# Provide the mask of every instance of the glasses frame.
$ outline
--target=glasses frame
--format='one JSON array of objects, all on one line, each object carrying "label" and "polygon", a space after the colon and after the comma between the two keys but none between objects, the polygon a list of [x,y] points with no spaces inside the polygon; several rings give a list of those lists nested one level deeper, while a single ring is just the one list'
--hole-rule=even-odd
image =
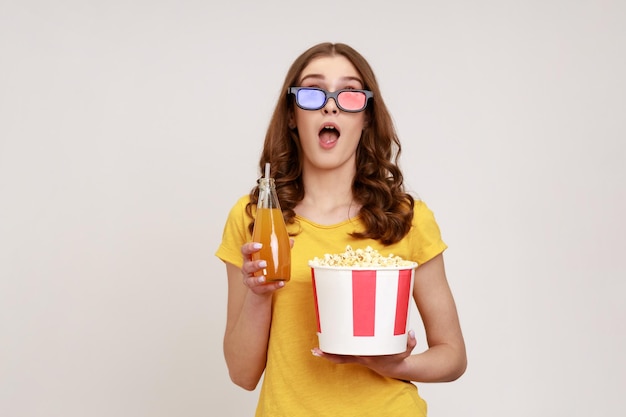
[{"label": "glasses frame", "polygon": [[[369,100],[373,98],[373,94],[370,90],[360,89],[342,89],[331,92],[324,89],[315,87],[289,87],[287,90],[288,94],[293,94],[294,96],[296,105],[303,110],[315,111],[323,108],[327,103],[330,98],[333,98],[338,108],[344,112],[353,113],[358,113],[364,111],[367,107]],[[325,95],[325,100],[319,107],[313,108],[307,108],[300,105],[298,101],[298,97],[297,93],[301,90],[314,90],[323,92]],[[338,99],[339,94],[344,92],[359,92],[365,94],[365,102],[362,108],[358,110],[350,110],[341,106]]]}]

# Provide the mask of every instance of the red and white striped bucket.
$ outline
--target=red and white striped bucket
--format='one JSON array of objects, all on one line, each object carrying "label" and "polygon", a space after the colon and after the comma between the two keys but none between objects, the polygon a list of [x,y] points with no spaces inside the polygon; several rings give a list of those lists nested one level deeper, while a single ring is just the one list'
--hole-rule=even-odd
[{"label": "red and white striped bucket", "polygon": [[413,287],[414,272],[417,264],[411,266],[393,267],[384,267],[379,269],[321,266],[311,266],[313,288],[317,321],[317,331],[320,349],[326,353],[357,355],[383,355],[400,353],[406,351],[410,303]]}]

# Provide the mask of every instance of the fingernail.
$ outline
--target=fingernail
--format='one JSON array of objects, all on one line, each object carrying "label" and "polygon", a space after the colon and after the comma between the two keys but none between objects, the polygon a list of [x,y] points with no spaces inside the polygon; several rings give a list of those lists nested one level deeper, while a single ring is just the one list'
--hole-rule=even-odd
[{"label": "fingernail", "polygon": [[261,283],[265,282],[265,277],[263,276],[261,276],[258,278],[258,282]]},{"label": "fingernail", "polygon": [[278,284],[279,287],[284,287],[285,283],[284,281],[279,281]]},{"label": "fingernail", "polygon": [[253,245],[253,249],[261,249],[262,247],[262,243],[254,242]]},{"label": "fingernail", "polygon": [[311,349],[311,352],[313,356],[319,357],[321,356],[315,349]]},{"label": "fingernail", "polygon": [[409,330],[409,337],[413,339],[415,338],[415,332],[413,330]]},{"label": "fingernail", "polygon": [[261,260],[260,262],[259,260],[258,266],[262,268],[268,267],[267,266],[267,262],[265,260]]}]

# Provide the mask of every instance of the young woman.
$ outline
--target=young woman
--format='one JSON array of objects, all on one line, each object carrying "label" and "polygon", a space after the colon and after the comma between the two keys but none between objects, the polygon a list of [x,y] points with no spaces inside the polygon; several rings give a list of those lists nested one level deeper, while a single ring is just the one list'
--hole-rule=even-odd
[{"label": "young woman", "polygon": [[[371,67],[359,53],[347,45],[324,43],[310,48],[295,60],[288,72],[267,132],[260,161],[260,172],[270,163],[284,217],[292,239],[291,281],[269,283],[253,274],[265,266],[264,260],[253,261],[251,255],[259,249],[259,244],[251,241],[254,207],[258,197],[258,187],[237,201],[230,212],[216,256],[225,261],[228,278],[228,306],[224,345],[224,353],[232,382],[248,390],[254,390],[263,376],[256,417],[426,416],[426,405],[413,382],[443,382],[458,379],[466,369],[466,351],[454,300],[447,281],[442,253],[446,248],[433,214],[425,203],[406,193],[398,163],[401,147]],[[405,352],[395,355],[373,356],[349,356],[324,353],[317,346],[316,321],[309,260],[327,253],[343,253],[348,245],[356,249],[370,246],[385,255],[389,253],[417,262],[413,296],[425,328],[428,349],[413,355],[416,342],[414,332],[410,330]]]}]

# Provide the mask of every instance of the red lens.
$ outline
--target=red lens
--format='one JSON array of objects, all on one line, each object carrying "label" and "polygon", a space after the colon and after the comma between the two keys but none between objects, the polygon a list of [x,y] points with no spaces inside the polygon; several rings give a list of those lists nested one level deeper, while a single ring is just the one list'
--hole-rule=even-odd
[{"label": "red lens", "polygon": [[366,96],[363,92],[357,91],[342,91],[338,96],[338,104],[343,108],[350,111],[357,111],[361,110],[365,107],[366,101]]}]

